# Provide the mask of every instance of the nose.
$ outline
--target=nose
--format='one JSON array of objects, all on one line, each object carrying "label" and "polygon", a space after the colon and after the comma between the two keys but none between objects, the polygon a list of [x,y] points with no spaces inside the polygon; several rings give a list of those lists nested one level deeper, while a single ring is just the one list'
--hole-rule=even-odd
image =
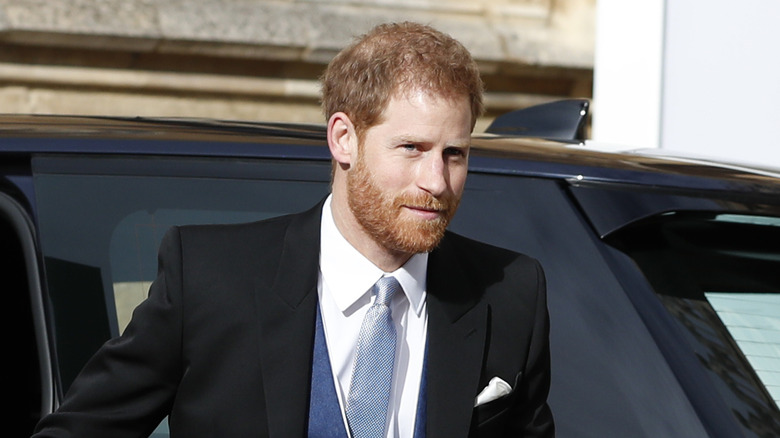
[{"label": "nose", "polygon": [[444,157],[438,154],[431,153],[421,163],[418,174],[418,187],[428,192],[433,196],[438,197],[446,191],[448,183],[448,169]]}]

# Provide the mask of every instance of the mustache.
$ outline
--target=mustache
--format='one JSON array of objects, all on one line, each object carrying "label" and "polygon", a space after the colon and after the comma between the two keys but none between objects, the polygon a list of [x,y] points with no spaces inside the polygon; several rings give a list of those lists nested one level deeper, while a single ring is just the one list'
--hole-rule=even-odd
[{"label": "mustache", "polygon": [[395,207],[406,206],[429,210],[441,211],[447,213],[457,206],[458,203],[454,196],[446,195],[438,198],[432,195],[424,193],[412,194],[406,194],[398,195],[394,200]]}]

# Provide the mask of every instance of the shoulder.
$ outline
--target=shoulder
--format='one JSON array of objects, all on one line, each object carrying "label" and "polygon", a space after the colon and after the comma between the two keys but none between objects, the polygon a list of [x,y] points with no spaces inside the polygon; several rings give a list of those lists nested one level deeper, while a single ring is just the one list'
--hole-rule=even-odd
[{"label": "shoulder", "polygon": [[249,258],[267,255],[278,254],[283,248],[288,236],[314,244],[318,242],[321,204],[317,204],[307,211],[273,217],[253,222],[232,224],[184,225],[172,227],[166,234],[161,245],[161,250],[171,250],[181,253],[182,257],[219,258],[229,254],[231,259],[244,257]]},{"label": "shoulder", "polygon": [[449,297],[441,299],[467,302],[482,299],[492,302],[528,306],[544,295],[545,287],[544,273],[539,262],[530,256],[448,232],[440,244],[429,256],[429,285],[434,286],[428,291],[440,295],[444,290]]},{"label": "shoulder", "polygon": [[289,233],[304,234],[318,233],[321,213],[321,204],[318,204],[308,210],[302,212],[272,217],[252,222],[228,224],[188,225],[174,227],[173,232],[178,233],[183,242],[190,244],[225,246],[239,246],[243,244],[255,246],[259,244],[267,245],[276,242],[281,242]]},{"label": "shoulder", "polygon": [[211,244],[228,243],[233,244],[248,240],[279,237],[289,225],[293,215],[286,215],[245,223],[223,224],[189,225],[185,225],[174,227],[171,229],[180,235],[182,240],[188,243],[199,242],[203,242]]},{"label": "shoulder", "polygon": [[455,257],[460,265],[478,270],[495,270],[521,272],[535,276],[541,272],[541,264],[531,256],[476,240],[448,231],[437,250],[446,257]]},{"label": "shoulder", "polygon": [[158,261],[161,269],[177,278],[173,283],[182,283],[190,297],[199,296],[209,299],[209,295],[218,296],[217,290],[233,293],[238,290],[256,290],[260,287],[268,288],[277,277],[285,260],[293,260],[299,268],[298,272],[307,275],[315,271],[319,246],[319,209],[315,208],[302,213],[280,216],[249,223],[175,226],[169,230],[160,245]]}]

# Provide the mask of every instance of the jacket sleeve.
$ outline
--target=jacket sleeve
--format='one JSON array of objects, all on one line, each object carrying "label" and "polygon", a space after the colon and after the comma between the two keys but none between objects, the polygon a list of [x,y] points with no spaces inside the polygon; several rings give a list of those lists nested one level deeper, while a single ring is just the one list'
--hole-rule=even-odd
[{"label": "jacket sleeve", "polygon": [[555,433],[552,413],[547,402],[550,387],[551,375],[551,368],[549,334],[549,316],[547,306],[545,277],[540,264],[537,261],[536,266],[538,280],[537,287],[535,314],[533,330],[525,367],[525,371],[518,390],[518,412],[515,432],[510,436],[535,437],[553,437]]},{"label": "jacket sleeve", "polygon": [[68,390],[59,408],[42,419],[36,428],[35,438],[52,437],[112,437],[116,438],[146,436],[168,415],[181,374],[182,281],[181,243],[179,229],[173,228],[166,233],[159,250],[157,276],[150,289],[148,298],[135,309],[131,321],[122,335],[106,342],[87,363]]}]

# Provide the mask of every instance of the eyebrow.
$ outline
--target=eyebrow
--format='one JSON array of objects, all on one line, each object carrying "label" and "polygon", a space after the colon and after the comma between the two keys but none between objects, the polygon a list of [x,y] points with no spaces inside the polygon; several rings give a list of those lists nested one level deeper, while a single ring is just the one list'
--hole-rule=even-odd
[{"label": "eyebrow", "polygon": [[[392,138],[393,143],[426,144],[432,143],[430,141],[417,137],[410,135],[403,134]],[[471,137],[466,140],[462,141],[456,141],[446,144],[445,147],[454,147],[463,148],[471,146]]]}]

